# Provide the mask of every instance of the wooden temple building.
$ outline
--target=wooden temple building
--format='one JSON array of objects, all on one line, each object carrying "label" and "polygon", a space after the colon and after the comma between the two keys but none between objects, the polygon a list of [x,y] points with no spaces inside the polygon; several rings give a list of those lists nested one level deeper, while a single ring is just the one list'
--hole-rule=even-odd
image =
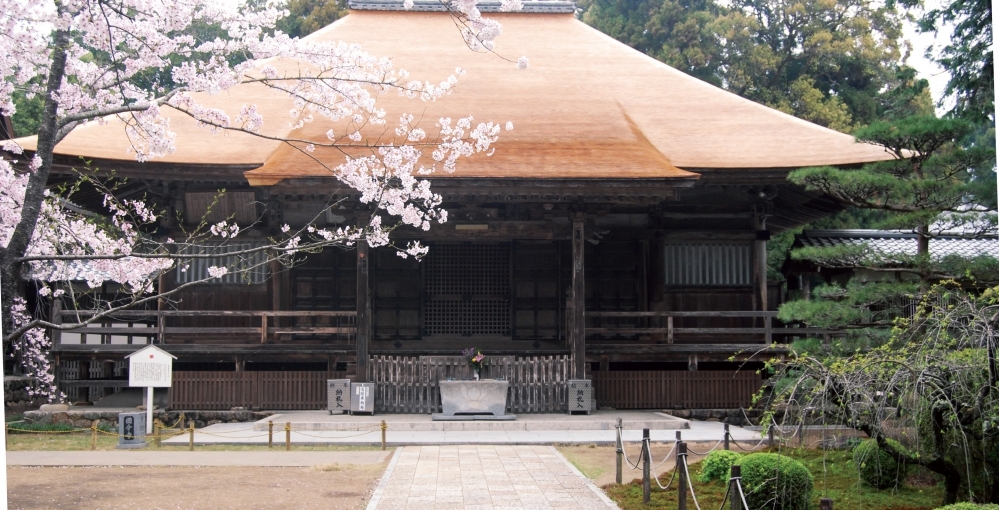
[{"label": "wooden temple building", "polygon": [[[390,124],[403,113],[413,114],[431,134],[436,118],[474,115],[475,121],[512,122],[515,129],[502,132],[493,155],[463,159],[455,173],[431,175],[432,188],[443,196],[450,220],[427,231],[396,229],[394,240],[420,239],[431,251],[422,261],[400,258],[390,248],[323,251],[288,269],[274,265],[244,281],[228,278],[184,290],[158,309],[122,313],[116,321],[54,336],[60,386],[85,401],[124,385],[123,356],[152,341],[177,357],[170,406],[179,409],[226,409],[237,406],[271,409],[322,409],[325,399],[324,379],[343,376],[377,382],[379,410],[428,412],[435,380],[448,374],[461,350],[473,346],[488,356],[493,375],[511,379],[511,412],[565,410],[561,387],[566,379],[592,379],[597,405],[619,408],[731,408],[745,406],[762,383],[759,360],[780,354],[780,332],[772,323],[779,297],[766,278],[766,243],[771,235],[837,211],[834,201],[787,183],[788,171],[810,165],[855,165],[891,157],[881,149],[741,98],[675,70],[577,21],[572,2],[528,1],[523,12],[487,14],[504,25],[495,54],[471,52],[438,2],[420,2],[405,11],[401,2],[357,0],[347,16],[308,38],[357,43],[372,55],[386,55],[417,79],[440,80],[459,66],[467,70],[453,94],[430,104],[387,93],[380,100]],[[173,115],[170,126],[177,134],[177,152],[152,162],[135,163],[120,121],[79,128],[57,147],[57,173],[66,174],[84,158],[129,179],[122,192],[142,193],[184,221],[198,221],[218,189],[227,191],[214,219],[231,215],[248,230],[240,242],[249,244],[277,233],[281,225],[302,226],[314,218],[333,227],[367,221],[373,211],[320,166],[292,147],[240,134],[213,135],[183,115]],[[236,112],[243,103],[257,104],[265,116],[264,134],[324,140],[327,126],[317,121],[291,132],[288,98],[256,84],[203,100]],[[188,281],[211,262],[163,277],[162,288]],[[343,155],[317,149],[313,156],[337,165]],[[165,219],[160,234],[169,235],[185,225]],[[530,67],[518,71],[510,60],[527,55]],[[67,304],[55,303],[54,317],[69,313]],[[295,62],[278,62],[278,68],[296,69]]]}]

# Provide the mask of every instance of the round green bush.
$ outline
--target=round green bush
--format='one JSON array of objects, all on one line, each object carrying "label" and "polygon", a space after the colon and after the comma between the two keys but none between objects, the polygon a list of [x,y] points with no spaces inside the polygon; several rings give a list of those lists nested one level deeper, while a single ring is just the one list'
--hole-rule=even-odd
[{"label": "round green bush", "polygon": [[880,449],[874,440],[866,440],[856,447],[853,452],[853,460],[862,481],[866,485],[879,489],[884,489],[899,486],[905,478],[908,468],[906,464],[900,463],[888,453]]},{"label": "round green bush", "polygon": [[709,453],[701,463],[700,473],[698,477],[698,481],[705,483],[715,480],[722,480],[727,481],[729,475],[730,467],[738,461],[742,456],[738,453],[733,451],[721,450],[714,450]]},{"label": "round green bush", "polygon": [[938,508],[934,510],[999,510],[999,504],[978,504],[967,502],[961,502]]},{"label": "round green bush", "polygon": [[772,453],[754,453],[741,458],[734,464],[741,466],[742,485],[749,507],[755,509],[778,510],[807,510],[813,487],[813,476],[803,464],[789,457]]}]

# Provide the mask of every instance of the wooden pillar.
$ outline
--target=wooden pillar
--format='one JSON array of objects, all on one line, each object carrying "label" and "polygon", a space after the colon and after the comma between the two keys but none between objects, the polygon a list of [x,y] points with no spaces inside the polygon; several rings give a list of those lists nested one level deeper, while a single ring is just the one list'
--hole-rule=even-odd
[{"label": "wooden pillar", "polygon": [[765,220],[758,214],[754,214],[753,225],[756,231],[756,238],[753,243],[753,269],[754,299],[757,311],[766,311],[768,302],[767,295],[767,262],[766,243],[770,233],[766,231]]},{"label": "wooden pillar", "polygon": [[[90,380],[90,360],[86,359],[81,359],[78,364],[78,380]],[[89,394],[89,387],[85,386],[78,386],[78,397],[76,405],[90,405]]]},{"label": "wooden pillar", "polygon": [[360,240],[357,244],[357,286],[356,359],[356,382],[368,382],[368,346],[371,330],[371,303],[369,289],[369,252],[366,240]]},{"label": "wooden pillar", "polygon": [[584,378],[585,370],[585,288],[584,255],[585,242],[583,217],[577,215],[573,220],[572,241],[572,293],[571,297],[572,309],[570,336],[572,340],[573,372],[575,378]]}]

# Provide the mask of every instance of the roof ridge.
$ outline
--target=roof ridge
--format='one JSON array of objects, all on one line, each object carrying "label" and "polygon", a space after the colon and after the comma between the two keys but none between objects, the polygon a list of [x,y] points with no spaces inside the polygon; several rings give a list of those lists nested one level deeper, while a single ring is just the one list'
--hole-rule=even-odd
[{"label": "roof ridge", "polygon": [[[430,12],[443,12],[456,9],[448,7],[452,0],[413,0],[413,6],[407,9],[404,5],[403,0],[348,0],[348,8],[356,10],[401,11]],[[484,0],[475,5],[483,13],[513,12],[518,13],[575,13],[576,5],[574,1],[562,0],[523,0],[523,8],[516,11],[504,11],[501,7],[501,2],[497,0]]]}]

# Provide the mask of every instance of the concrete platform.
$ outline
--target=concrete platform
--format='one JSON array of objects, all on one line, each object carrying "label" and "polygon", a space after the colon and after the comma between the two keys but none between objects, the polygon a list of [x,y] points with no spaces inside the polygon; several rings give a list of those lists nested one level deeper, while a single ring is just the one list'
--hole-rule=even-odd
[{"label": "concrete platform", "polygon": [[253,426],[254,430],[267,431],[269,421],[274,421],[275,431],[290,421],[294,430],[319,431],[333,431],[356,430],[360,427],[386,422],[390,431],[420,432],[473,431],[540,431],[597,430],[614,431],[618,418],[622,419],[623,429],[680,430],[689,428],[689,421],[654,411],[595,411],[591,415],[543,414],[518,414],[515,421],[494,421],[499,417],[491,416],[489,420],[435,421],[431,414],[382,414],[371,416],[330,415],[323,411],[302,411],[274,415],[256,422]]},{"label": "concrete platform", "polygon": [[[678,431],[686,442],[707,443],[708,448],[724,439],[723,423],[656,419],[657,412],[607,412],[597,420],[561,415],[521,415],[517,422],[432,422],[429,415],[386,415],[367,417],[330,416],[322,412],[290,413],[274,417],[273,439],[276,446],[285,442],[285,424],[291,422],[290,442],[296,445],[334,444],[341,445],[381,445],[381,418],[386,420],[386,445],[391,446],[420,445],[489,445],[614,444],[616,440],[615,422],[619,414],[625,424],[623,438],[629,442],[641,442],[642,428],[650,428],[650,438],[656,442],[673,442]],[[267,420],[254,424],[216,424],[195,431],[194,444],[268,444]],[[761,438],[761,433],[731,426],[732,437],[747,449],[757,445]],[[168,445],[187,445],[188,435],[184,434],[162,441]],[[312,421],[324,415],[335,419],[324,422]],[[645,427],[656,424],[659,428]],[[675,428],[662,428],[671,424]]]}]

